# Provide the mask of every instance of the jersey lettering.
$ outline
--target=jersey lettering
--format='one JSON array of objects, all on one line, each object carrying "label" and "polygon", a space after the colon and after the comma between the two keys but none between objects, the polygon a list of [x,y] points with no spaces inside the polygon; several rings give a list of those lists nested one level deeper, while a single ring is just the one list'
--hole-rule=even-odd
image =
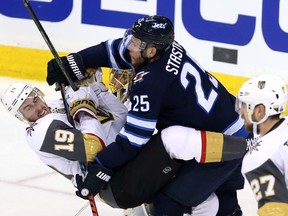
[{"label": "jersey lettering", "polygon": [[[250,184],[253,191],[255,195],[256,200],[258,201],[262,199],[264,195],[264,197],[274,196],[275,194],[274,185],[275,187],[275,177],[272,175],[264,175],[266,176],[261,176],[257,179],[253,179]],[[263,186],[268,185],[265,187]]]},{"label": "jersey lettering", "polygon": [[74,150],[74,144],[55,144],[54,149],[57,151],[64,150],[69,152],[73,152]]},{"label": "jersey lettering", "polygon": [[[188,62],[183,65],[183,66],[180,77],[181,83],[185,90],[188,86],[190,82],[190,76],[188,76],[188,74],[192,76],[195,80],[195,91],[198,105],[204,109],[207,113],[209,113],[215,102],[217,98],[218,94],[213,88],[210,92],[208,96],[209,97],[205,97],[205,93],[202,87],[201,80],[201,78],[198,71]],[[213,82],[212,82],[215,87],[215,81],[217,81],[210,76],[210,81],[212,78]]]},{"label": "jersey lettering", "polygon": [[[56,144],[54,144],[54,149],[57,151],[63,150],[71,152],[75,151],[74,150],[74,144],[71,142],[74,142],[74,134],[72,132],[65,130],[56,130],[55,133],[55,137],[54,137],[56,142],[60,142]],[[64,144],[59,144],[59,143],[63,143]]]},{"label": "jersey lettering", "polygon": [[174,72],[175,75],[177,75],[179,70],[183,55],[183,48],[178,44],[173,42],[172,49],[169,59],[168,59],[166,67],[165,66],[166,71],[170,72]]},{"label": "jersey lettering", "polygon": [[58,129],[60,130],[56,130],[55,135],[55,141],[60,142],[66,142],[70,143],[74,141],[74,134],[71,132],[66,130],[62,130]]},{"label": "jersey lettering", "polygon": [[148,112],[150,109],[150,104],[148,100],[148,96],[146,95],[135,95],[134,94],[133,99],[135,102],[135,103],[132,109],[133,111],[138,112],[140,110],[142,112]]}]

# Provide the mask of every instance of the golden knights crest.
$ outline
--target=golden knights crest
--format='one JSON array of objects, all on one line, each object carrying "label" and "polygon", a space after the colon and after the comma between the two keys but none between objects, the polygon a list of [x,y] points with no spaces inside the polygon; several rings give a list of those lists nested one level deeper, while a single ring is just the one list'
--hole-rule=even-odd
[{"label": "golden knights crest", "polygon": [[266,81],[259,81],[258,84],[258,88],[260,89],[264,89],[266,84]]}]

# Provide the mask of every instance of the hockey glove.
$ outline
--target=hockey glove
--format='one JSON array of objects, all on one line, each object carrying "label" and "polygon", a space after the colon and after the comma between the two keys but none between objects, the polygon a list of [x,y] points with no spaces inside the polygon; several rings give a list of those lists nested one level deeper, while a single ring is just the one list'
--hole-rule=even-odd
[{"label": "hockey glove", "polygon": [[[85,78],[86,74],[86,68],[84,67],[82,58],[80,54],[76,53],[72,53],[67,56],[61,57],[61,60],[68,74],[74,82],[78,80],[81,80]],[[46,80],[49,85],[52,85],[57,82],[59,83],[63,83],[65,86],[69,85],[69,84],[64,74],[59,66],[55,58],[49,61],[47,67],[47,76]]]},{"label": "hockey glove", "polygon": [[72,116],[75,121],[79,121],[78,116],[79,114],[84,112],[86,114],[97,119],[97,110],[96,108],[99,102],[97,97],[94,91],[90,86],[86,87],[81,87],[76,91],[75,91],[69,86],[66,91],[65,93],[65,97],[69,106],[70,115]]},{"label": "hockey glove", "polygon": [[87,166],[87,171],[86,176],[76,175],[76,182],[78,191],[76,191],[76,195],[84,199],[88,199],[88,197],[91,193],[94,196],[99,193],[100,190],[107,184],[110,179],[112,174],[111,170],[100,166],[94,163],[89,163]]}]

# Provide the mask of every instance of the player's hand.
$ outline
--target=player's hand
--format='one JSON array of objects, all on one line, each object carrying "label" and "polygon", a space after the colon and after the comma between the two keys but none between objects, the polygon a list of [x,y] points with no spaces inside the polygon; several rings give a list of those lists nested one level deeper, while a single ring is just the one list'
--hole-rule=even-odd
[{"label": "player's hand", "polygon": [[100,190],[107,184],[110,179],[112,174],[111,170],[100,166],[94,163],[89,163],[87,166],[87,172],[86,176],[76,175],[76,182],[78,191],[76,191],[76,195],[84,199],[88,199],[88,197],[91,193],[94,196],[99,193]]},{"label": "player's hand", "polygon": [[[65,56],[61,57],[61,60],[68,74],[74,82],[78,80],[81,80],[85,78],[86,74],[86,68],[84,67],[82,58],[80,54],[76,53],[72,53],[67,56]],[[47,76],[46,80],[49,85],[53,85],[55,83],[62,83],[66,86],[69,85],[69,84],[64,74],[58,64],[55,58],[49,61],[47,67]]]},{"label": "player's hand", "polygon": [[85,87],[81,87],[76,91],[75,91],[69,86],[66,90],[65,94],[65,98],[69,106],[70,115],[72,116],[75,121],[79,121],[78,117],[80,113],[84,113],[83,112],[92,117],[97,118],[97,110],[96,108],[99,103],[98,98],[93,89],[89,86]]}]

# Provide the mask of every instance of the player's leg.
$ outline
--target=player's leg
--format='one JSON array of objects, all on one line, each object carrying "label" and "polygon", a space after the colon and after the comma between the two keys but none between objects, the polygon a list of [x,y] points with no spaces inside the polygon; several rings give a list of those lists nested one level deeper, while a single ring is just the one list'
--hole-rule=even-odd
[{"label": "player's leg", "polygon": [[[240,171],[241,171],[241,166],[239,166],[226,182],[219,187],[216,191],[215,193],[217,194],[219,201],[219,208],[218,215],[227,215],[226,209],[227,210],[226,206],[234,206],[234,208],[235,208],[231,214],[231,216],[241,216],[242,212],[240,207],[238,203],[237,192],[235,189],[236,188],[240,189],[243,184],[244,186],[244,180]],[[238,185],[235,184],[238,183]]]},{"label": "player's leg", "polygon": [[157,194],[153,201],[153,216],[167,215],[180,216],[216,216],[218,210],[219,204],[219,202],[216,194],[212,193],[208,198],[197,206],[192,208],[193,207],[190,207],[184,206],[169,197],[162,193],[158,193],[160,194]]},{"label": "player's leg", "polygon": [[[241,160],[227,161],[229,162],[216,163],[200,164],[195,161],[188,161],[178,172],[176,177],[170,182],[165,187],[162,191],[170,198],[184,206],[197,206],[209,197],[211,193],[215,191],[222,185],[234,174],[241,164]],[[229,191],[235,191],[243,188],[244,184],[242,175],[230,184]],[[226,215],[232,214],[238,205],[238,203],[236,202],[228,206],[221,206],[222,208],[223,216]],[[237,197],[236,193],[233,195],[233,199]]]},{"label": "player's leg", "polygon": [[177,202],[169,197],[165,194],[164,193],[160,193],[156,195],[153,200],[153,210],[154,208],[153,216],[171,215],[176,216],[183,216],[183,215],[185,211],[186,207]]},{"label": "player's leg", "polygon": [[102,190],[100,193],[101,197],[108,202],[111,206],[116,202],[118,207],[123,208],[130,208],[138,206],[145,202],[151,201],[155,194],[159,192],[167,182],[169,182],[181,166],[181,164],[171,159],[165,149],[161,140],[160,134],[155,134],[148,142],[138,156],[129,162],[114,173],[109,183],[110,190]]},{"label": "player's leg", "polygon": [[219,207],[219,201],[217,195],[214,193],[212,193],[206,200],[197,206],[192,208],[192,214],[185,214],[185,216],[190,216],[188,215],[195,216],[213,216],[217,214]]},{"label": "player's leg", "polygon": [[[220,193],[216,193],[218,194],[219,202],[219,209],[217,215],[218,216],[243,216],[241,208],[238,203],[237,195],[237,191],[223,191]],[[227,212],[226,206],[233,206],[234,209],[231,209],[228,214],[226,214]]]}]

